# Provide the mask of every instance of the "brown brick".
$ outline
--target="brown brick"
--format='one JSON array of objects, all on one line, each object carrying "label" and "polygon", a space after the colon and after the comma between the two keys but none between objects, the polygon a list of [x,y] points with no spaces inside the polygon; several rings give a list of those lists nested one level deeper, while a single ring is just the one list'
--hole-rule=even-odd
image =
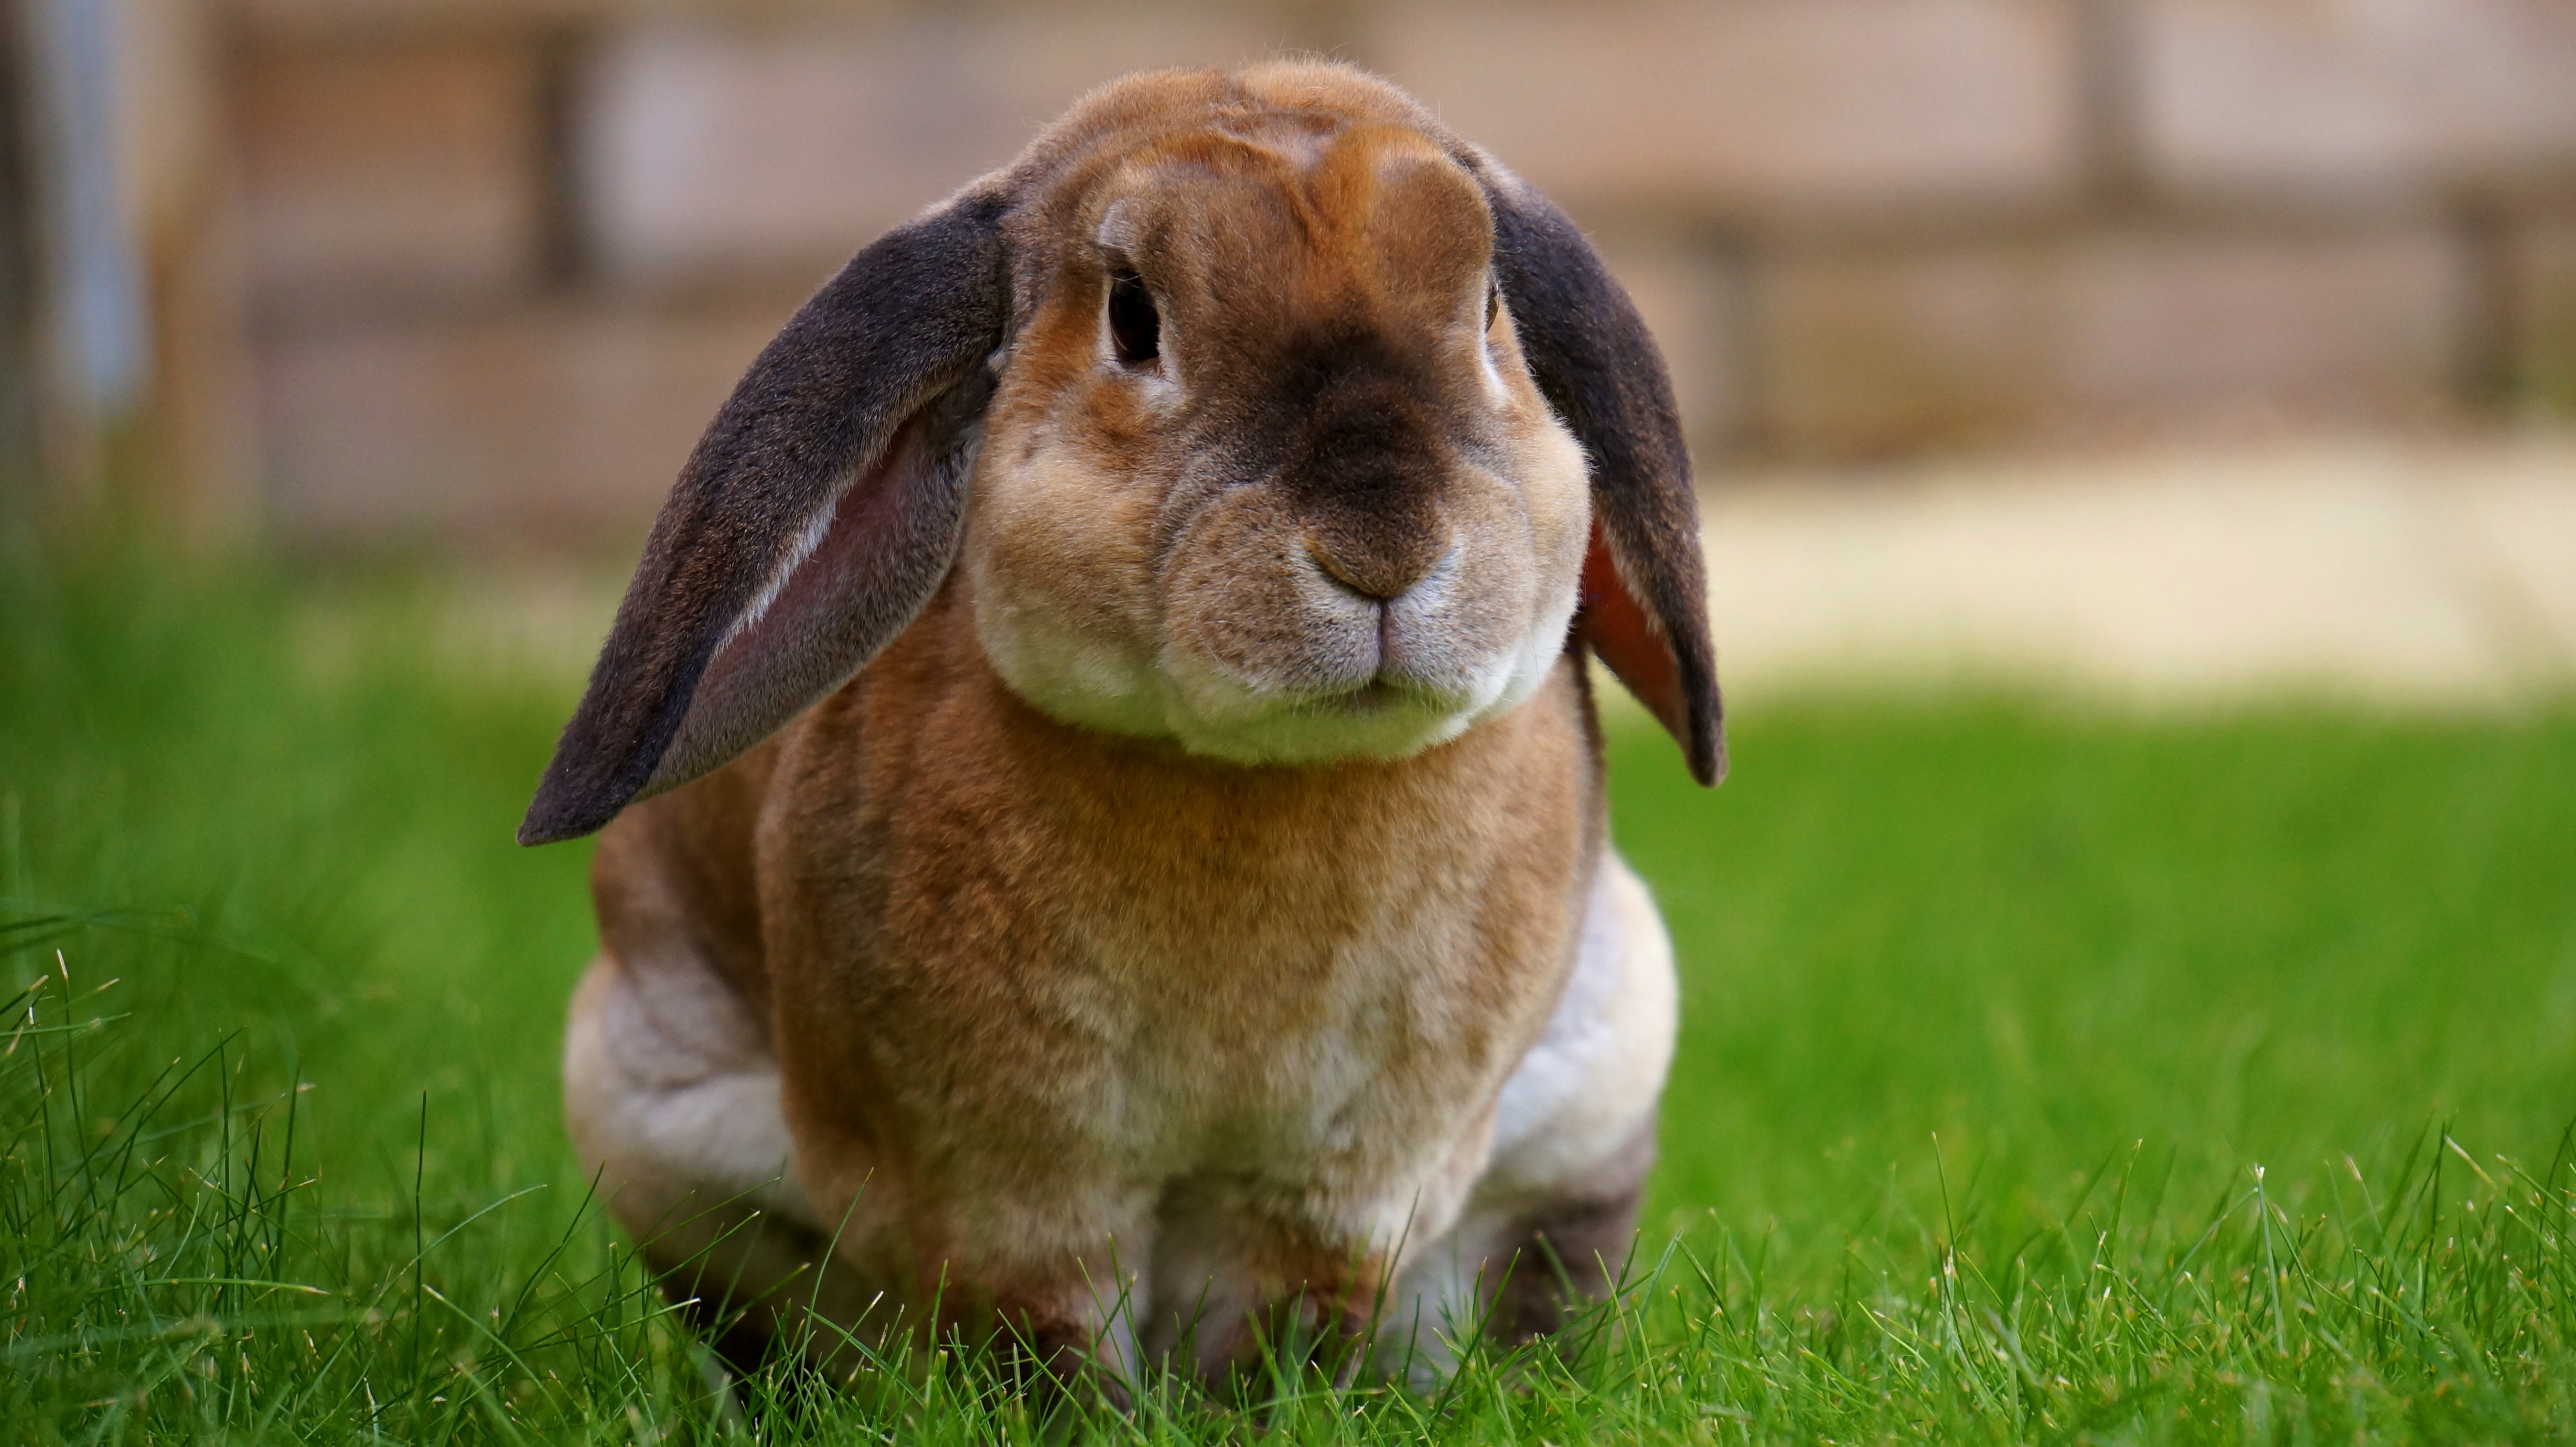
[{"label": "brown brick", "polygon": [[1575,209],[1675,204],[1759,210],[2019,203],[2071,187],[2078,160],[2074,46],[2067,6],[2046,0],[1626,0],[1590,5],[1481,5],[1415,0],[1368,10],[1362,54],[1536,184]]},{"label": "brown brick", "polygon": [[394,46],[303,47],[255,52],[243,65],[239,81],[245,220],[254,291],[264,302],[298,304],[338,298],[490,292],[520,285],[535,267],[541,227],[537,79],[532,51],[504,40],[467,40]]},{"label": "brown brick", "polygon": [[2576,415],[2576,217],[2563,217],[2526,225],[2511,237],[2505,262],[2511,269],[2506,291],[2515,313],[2508,323],[2514,349],[2515,389],[2523,400],[2562,415]]},{"label": "brown brick", "polygon": [[612,272],[632,279],[678,279],[742,268],[819,271],[904,218],[1013,156],[1040,127],[1087,90],[1129,70],[1179,64],[1233,65],[1260,58],[1284,40],[1284,30],[1262,14],[1187,8],[1096,8],[1085,6],[927,13],[901,10],[853,20],[806,21],[760,29],[702,23],[645,24],[620,32],[604,46],[578,115],[579,153],[591,233]]},{"label": "brown brick", "polygon": [[2180,190],[2256,194],[2389,190],[2508,179],[2576,163],[2576,7],[2565,0],[2138,0],[2140,135],[2150,170],[2164,185]]},{"label": "brown brick", "polygon": [[262,371],[273,510],[282,532],[308,538],[425,536],[548,543],[640,534],[700,433],[752,357],[793,309],[794,298],[673,313],[560,304],[482,320],[318,331],[277,338],[264,349]]},{"label": "brown brick", "polygon": [[1764,416],[1772,442],[1795,453],[1883,452],[2093,421],[2238,413],[2251,409],[2336,413],[2439,408],[2455,383],[2466,299],[2466,266],[2446,233],[2413,229],[2349,235],[2294,236],[2131,231],[2027,243],[1785,259],[1765,271],[1761,285]]}]

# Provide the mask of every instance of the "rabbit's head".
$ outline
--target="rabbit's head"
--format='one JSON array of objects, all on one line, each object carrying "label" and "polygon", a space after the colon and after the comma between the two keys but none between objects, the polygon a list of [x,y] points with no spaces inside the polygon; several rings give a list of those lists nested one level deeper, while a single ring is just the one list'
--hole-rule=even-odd
[{"label": "rabbit's head", "polygon": [[1129,78],[1089,97],[1013,165],[861,252],[757,360],[683,471],[521,837],[534,842],[588,832],[628,802],[719,766],[857,672],[962,567],[982,650],[1010,690],[1053,718],[1253,765],[1403,756],[1453,737],[1526,698],[1576,636],[1635,689],[1712,783],[1724,760],[1688,473],[1662,365],[1631,306],[1563,215],[1381,82],[1340,66],[1290,62],[1241,73],[1169,72]]}]

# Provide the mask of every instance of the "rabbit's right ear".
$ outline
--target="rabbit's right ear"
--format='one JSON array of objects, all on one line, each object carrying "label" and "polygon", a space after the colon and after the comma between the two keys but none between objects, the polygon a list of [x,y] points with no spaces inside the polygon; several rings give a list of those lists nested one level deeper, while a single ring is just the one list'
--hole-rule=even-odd
[{"label": "rabbit's right ear", "polygon": [[692,454],[660,513],[579,708],[568,723],[517,838],[529,845],[592,833],[634,800],[679,785],[728,762],[846,681],[907,627],[940,586],[959,550],[976,427],[994,383],[985,361],[1002,345],[1010,308],[1000,193],[981,190],[892,232],[858,253],[757,357]]}]

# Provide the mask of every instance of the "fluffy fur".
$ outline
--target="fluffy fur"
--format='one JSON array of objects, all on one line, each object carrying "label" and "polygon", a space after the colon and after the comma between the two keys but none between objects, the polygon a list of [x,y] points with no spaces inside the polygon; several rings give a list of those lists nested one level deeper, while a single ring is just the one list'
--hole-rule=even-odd
[{"label": "fluffy fur", "polygon": [[[1435,1361],[1453,1324],[1483,1315],[1514,1336],[1551,1328],[1566,1297],[1601,1291],[1631,1232],[1674,1022],[1670,955],[1650,900],[1605,845],[1598,734],[1582,659],[1596,651],[1670,727],[1704,782],[1724,767],[1688,472],[1661,363],[1633,310],[1563,215],[1384,83],[1337,65],[1132,76],[1089,97],[1010,167],[860,253],[761,356],[686,467],[521,836],[536,843],[608,825],[593,874],[604,949],[575,998],[565,1075],[571,1132],[619,1216],[701,1301],[729,1354],[749,1355],[809,1310],[838,1323],[1000,1329],[1051,1370],[1169,1361],[1219,1377],[1280,1336],[1344,1338],[1382,1308],[1381,1339]],[[1152,298],[1149,355],[1122,343],[1105,316],[1116,277]]]}]

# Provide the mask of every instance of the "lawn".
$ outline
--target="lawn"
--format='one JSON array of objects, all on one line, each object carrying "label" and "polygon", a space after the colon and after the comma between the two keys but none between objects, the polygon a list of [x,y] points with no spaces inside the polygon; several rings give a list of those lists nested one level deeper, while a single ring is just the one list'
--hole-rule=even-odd
[{"label": "lawn", "polygon": [[[2006,693],[1771,700],[1738,716],[1732,781],[1697,792],[1660,735],[1623,728],[1613,744],[1617,836],[1666,905],[1685,974],[1685,1027],[1631,1293],[1557,1350],[1474,1361],[1438,1395],[1298,1384],[1256,1419],[1157,1389],[1132,1416],[1077,1424],[1106,1440],[1442,1441],[1715,1440],[2563,1440],[2576,1434],[2576,1164],[2561,1147],[2576,1112],[2576,710],[2436,720],[2316,703],[2146,718]],[[118,555],[71,563],[17,548],[0,567],[0,1418],[13,1442],[674,1442],[721,1432],[690,1346],[588,1196],[555,1117],[554,1056],[563,1000],[592,943],[580,846],[522,852],[509,836],[578,680],[488,664],[439,640],[430,585],[383,576],[316,583]],[[974,1364],[942,1358],[764,1418],[773,1440],[971,1441],[1040,1434]]]}]

